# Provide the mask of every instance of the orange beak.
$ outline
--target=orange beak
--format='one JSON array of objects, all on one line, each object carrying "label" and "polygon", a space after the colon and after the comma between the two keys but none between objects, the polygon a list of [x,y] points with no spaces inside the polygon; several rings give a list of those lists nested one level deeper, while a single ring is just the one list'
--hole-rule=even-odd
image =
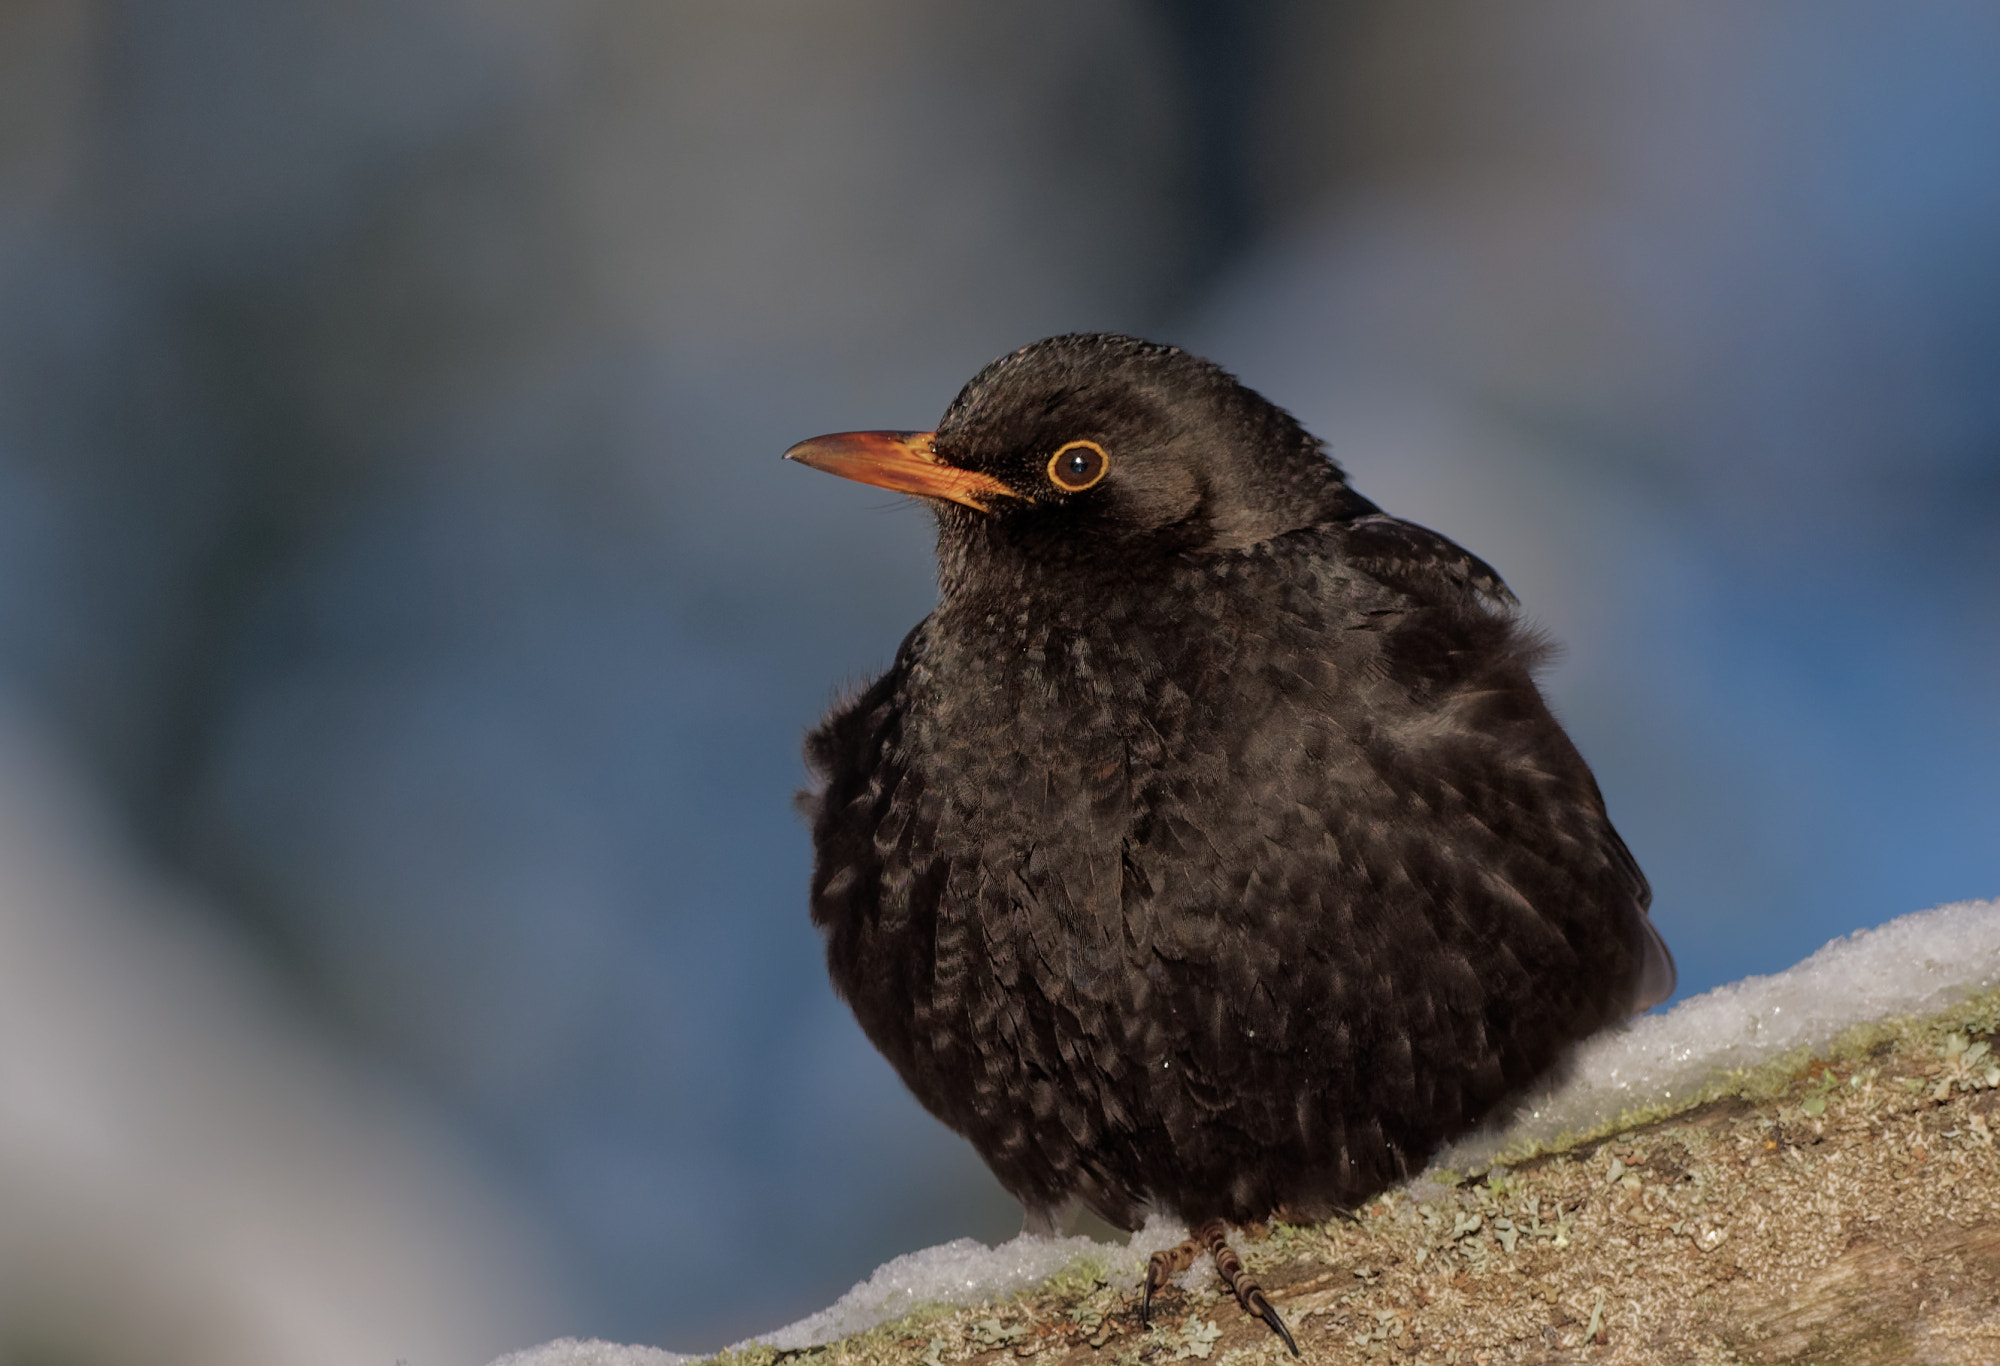
[{"label": "orange beak", "polygon": [[1005,484],[987,475],[946,464],[932,452],[933,432],[863,431],[824,435],[792,446],[783,457],[844,478],[920,497],[946,499],[984,513],[993,498],[1022,498]]}]

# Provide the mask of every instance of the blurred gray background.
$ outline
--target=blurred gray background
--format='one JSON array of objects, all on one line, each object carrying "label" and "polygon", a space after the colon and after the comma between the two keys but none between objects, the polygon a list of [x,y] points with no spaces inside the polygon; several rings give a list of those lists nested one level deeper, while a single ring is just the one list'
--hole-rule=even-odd
[{"label": "blurred gray background", "polygon": [[887,1257],[956,1236],[1007,1237],[1019,1216],[964,1146],[917,1110],[829,992],[805,909],[797,740],[840,686],[881,667],[933,596],[926,515],[776,459],[792,440],[844,427],[926,427],[984,360],[1054,331],[1133,330],[1209,354],[1308,422],[1372,498],[1491,559],[1567,651],[1547,682],[1654,886],[1685,993],[1788,965],[1833,935],[2000,885],[2000,11],[1977,3],[1038,0],[930,6],[913,0],[0,0],[0,1364],[472,1362],[561,1333],[709,1348],[818,1308]]}]

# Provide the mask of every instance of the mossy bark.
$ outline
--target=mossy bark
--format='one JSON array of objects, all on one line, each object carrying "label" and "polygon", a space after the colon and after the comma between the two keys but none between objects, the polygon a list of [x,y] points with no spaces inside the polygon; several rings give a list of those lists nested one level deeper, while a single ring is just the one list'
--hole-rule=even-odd
[{"label": "mossy bark", "polygon": [[[2000,1068],[1989,1044],[2000,1021],[2000,995],[1980,998],[1933,1020],[1892,1022],[1854,1032],[1831,1048],[1714,1082],[1700,1102],[1676,1113],[1651,1112],[1466,1178],[1435,1174],[1328,1225],[1251,1230],[1236,1244],[1314,1362],[1537,1363],[1966,1363],[2000,1363],[2000,1115]],[[1274,1336],[1208,1285],[1164,1295],[1149,1332],[1137,1323],[1135,1296],[1082,1265],[1039,1291],[1002,1303],[924,1314],[807,1353],[738,1353],[742,1366],[788,1358],[818,1366],[874,1366],[886,1362],[1138,1366],[1196,1360],[1227,1366],[1290,1360]]]}]

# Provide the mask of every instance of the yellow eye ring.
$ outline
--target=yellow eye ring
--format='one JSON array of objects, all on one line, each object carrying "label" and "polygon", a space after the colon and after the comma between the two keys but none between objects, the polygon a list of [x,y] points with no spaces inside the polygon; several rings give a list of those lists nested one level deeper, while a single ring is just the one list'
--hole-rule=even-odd
[{"label": "yellow eye ring", "polygon": [[1110,461],[1103,447],[1094,441],[1076,440],[1064,444],[1051,457],[1047,466],[1048,479],[1059,488],[1070,493],[1081,492],[1095,485],[1108,473]]}]

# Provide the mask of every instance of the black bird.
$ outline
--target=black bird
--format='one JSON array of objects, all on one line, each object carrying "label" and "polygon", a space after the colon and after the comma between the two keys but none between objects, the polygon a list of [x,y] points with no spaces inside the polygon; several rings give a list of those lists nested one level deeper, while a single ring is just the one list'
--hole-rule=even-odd
[{"label": "black bird", "polygon": [[1608,818],[1596,783],[1532,680],[1545,651],[1493,569],[1440,535],[1382,513],[1293,418],[1210,363],[1177,349],[1116,335],[1067,335],[1041,341],[991,363],[961,391],[934,432],[848,432],[800,443],[786,458],[927,500],[937,514],[940,604],[904,641],[889,672],[832,711],[805,744],[818,789],[802,797],[816,848],[810,900],[836,988],[921,1103],[974,1146],[1040,1229],[1077,1201],[1126,1230],[1156,1206],[1185,1219],[1197,1235],[1149,1266],[1144,1299],[1206,1247],[1246,1309],[1292,1337],[1225,1243],[1222,1222],[1323,1218],[1389,1186],[1561,1063],[1578,1040],[1671,994],[1675,967],[1647,914],[1650,887]]}]

